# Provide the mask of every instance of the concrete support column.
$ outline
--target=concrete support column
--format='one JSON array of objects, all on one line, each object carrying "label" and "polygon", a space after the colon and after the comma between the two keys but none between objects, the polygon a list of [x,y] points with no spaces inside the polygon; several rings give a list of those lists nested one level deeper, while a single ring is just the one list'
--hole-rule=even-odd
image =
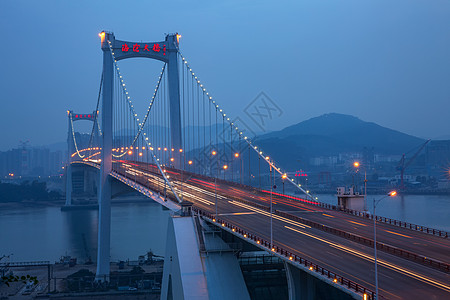
[{"label": "concrete support column", "polygon": [[101,120],[102,124],[101,155],[100,184],[99,205],[98,242],[97,269],[96,274],[96,280],[101,281],[109,281],[110,269],[110,239],[111,217],[111,180],[109,175],[112,170],[112,138],[113,96],[113,81],[114,75],[112,54],[107,40],[113,42],[114,38],[112,34],[106,33],[102,39],[103,61],[102,111]]},{"label": "concrete support column", "polygon": [[68,206],[72,205],[72,175],[71,156],[73,152],[73,148],[72,125],[71,119],[72,115],[72,111],[68,111],[68,126],[67,147],[68,154],[67,156],[66,177],[66,198],[65,205]]},{"label": "concrete support column", "polygon": [[288,286],[289,300],[315,300],[315,291],[314,278],[313,278],[305,272],[297,268],[290,264],[285,262],[285,266]]},{"label": "concrete support column", "polygon": [[174,167],[179,169],[183,166],[182,161],[182,156],[178,149],[182,149],[182,132],[181,123],[180,100],[179,75],[178,60],[178,46],[177,35],[168,35],[167,38],[169,47],[168,50],[168,73],[169,95],[170,130],[171,132],[171,147],[175,149],[174,154]]},{"label": "concrete support column", "polygon": [[69,161],[66,167],[66,198],[65,205],[68,206],[72,205],[72,167]]}]

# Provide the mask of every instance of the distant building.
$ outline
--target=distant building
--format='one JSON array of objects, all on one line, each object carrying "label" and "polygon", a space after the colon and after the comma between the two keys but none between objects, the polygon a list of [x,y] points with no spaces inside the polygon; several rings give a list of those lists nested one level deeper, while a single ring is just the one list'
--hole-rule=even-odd
[{"label": "distant building", "polygon": [[400,160],[402,156],[400,155],[389,155],[379,154],[375,154],[374,157],[374,162],[376,163],[385,162],[394,163],[398,163]]},{"label": "distant building", "polygon": [[448,180],[450,173],[450,140],[436,140],[428,143],[425,151],[426,155],[426,164],[429,177],[430,175],[438,179]]},{"label": "distant building", "polygon": [[61,172],[63,164],[63,160],[62,151],[51,151],[47,148],[34,148],[24,144],[18,148],[0,152],[0,177],[11,176],[38,176],[59,175]]},{"label": "distant building", "polygon": [[310,164],[313,166],[332,166],[336,165],[338,161],[338,157],[336,156],[332,156],[326,157],[320,156],[322,157],[314,157],[309,160]]},{"label": "distant building", "polygon": [[365,165],[368,170],[373,168],[374,166],[375,158],[374,151],[374,147],[364,147],[363,150],[363,161],[362,159],[363,165]]}]

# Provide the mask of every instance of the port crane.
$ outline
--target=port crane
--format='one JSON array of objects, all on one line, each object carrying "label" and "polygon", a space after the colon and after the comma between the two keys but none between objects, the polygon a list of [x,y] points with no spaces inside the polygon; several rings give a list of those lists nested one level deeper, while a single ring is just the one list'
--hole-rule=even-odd
[{"label": "port crane", "polygon": [[400,190],[405,190],[404,181],[404,174],[405,170],[416,158],[423,149],[431,140],[432,139],[428,139],[425,143],[421,144],[419,148],[414,154],[407,162],[406,159],[406,155],[404,152],[398,164],[396,169],[400,171],[400,180],[401,178],[400,186]]}]

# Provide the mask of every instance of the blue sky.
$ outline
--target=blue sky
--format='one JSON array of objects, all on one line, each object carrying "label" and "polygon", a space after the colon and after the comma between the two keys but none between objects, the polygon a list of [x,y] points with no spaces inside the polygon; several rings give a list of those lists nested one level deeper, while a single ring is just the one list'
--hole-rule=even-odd
[{"label": "blue sky", "polygon": [[[78,112],[90,112],[95,109],[101,71],[102,57],[98,34],[103,29],[113,31],[118,39],[134,41],[161,41],[167,32],[179,32],[182,36],[180,47],[183,54],[212,95],[231,116],[240,117],[245,115],[244,110],[262,90],[282,109],[282,115],[270,121],[264,130],[275,130],[326,113],[335,112],[348,114],[420,137],[433,138],[450,135],[450,1],[436,0],[387,0],[369,1],[359,0],[259,1],[19,1],[0,0],[1,68],[0,150],[16,147],[20,140],[28,140],[34,145],[55,143],[66,140],[67,128],[66,109]],[[120,62],[120,67],[137,108],[142,114],[147,105],[161,67],[161,62],[136,59]],[[88,132],[86,123],[79,130]]]}]

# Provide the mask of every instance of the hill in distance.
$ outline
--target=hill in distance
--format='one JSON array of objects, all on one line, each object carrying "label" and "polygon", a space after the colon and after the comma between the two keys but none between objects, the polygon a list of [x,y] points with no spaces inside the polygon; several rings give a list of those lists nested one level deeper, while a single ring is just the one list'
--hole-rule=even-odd
[{"label": "hill in distance", "polygon": [[425,140],[384,127],[371,122],[365,122],[354,116],[334,113],[330,113],[313,118],[285,128],[279,131],[272,132],[258,137],[256,143],[262,147],[266,152],[275,154],[274,158],[288,168],[288,159],[295,159],[306,160],[311,157],[336,155],[342,153],[361,152],[364,147],[373,148],[375,153],[384,154],[400,155],[425,142]]}]

